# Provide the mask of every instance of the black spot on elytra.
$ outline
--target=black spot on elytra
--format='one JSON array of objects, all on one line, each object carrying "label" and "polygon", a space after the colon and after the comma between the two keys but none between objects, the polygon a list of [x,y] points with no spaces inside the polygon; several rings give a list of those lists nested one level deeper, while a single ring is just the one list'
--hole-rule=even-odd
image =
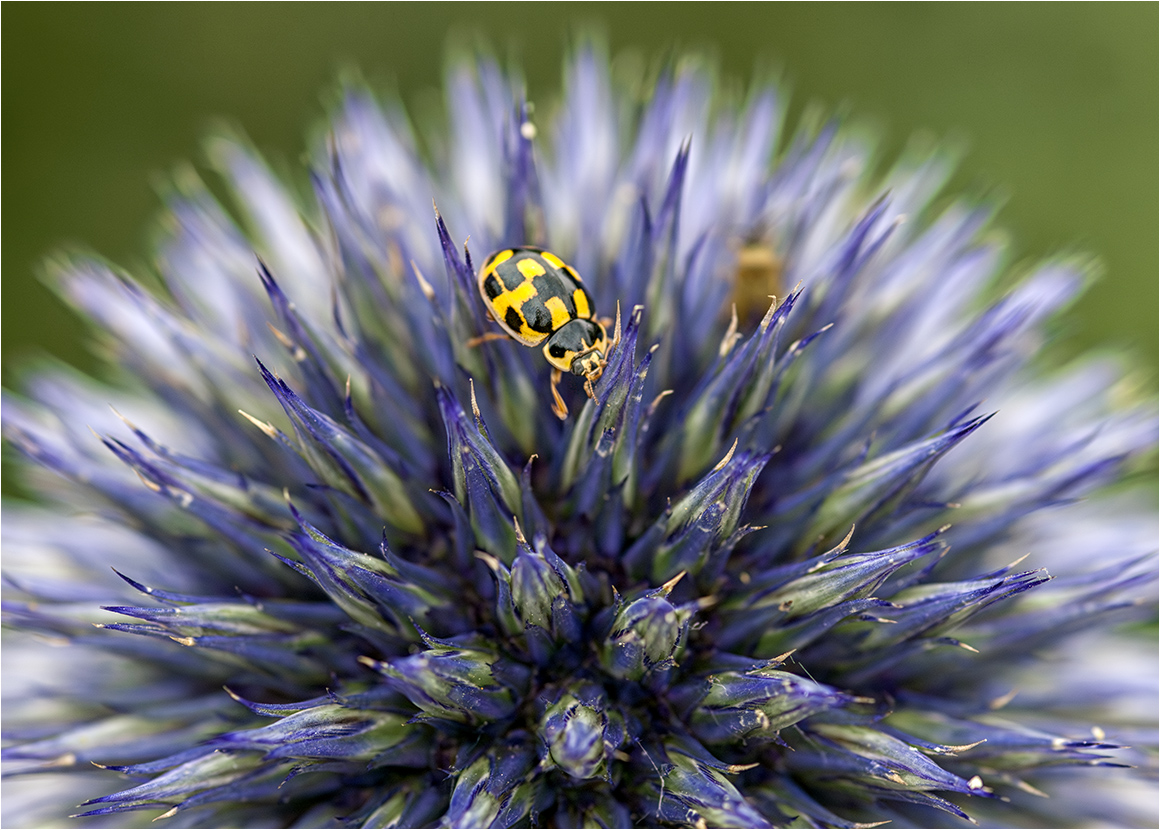
[{"label": "black spot on elytra", "polygon": [[523,321],[518,311],[514,308],[509,308],[505,315],[505,322],[510,329],[515,332],[520,332]]},{"label": "black spot on elytra", "polygon": [[533,281],[537,294],[537,298],[544,300],[554,296],[562,300],[570,317],[575,318],[577,315],[572,293],[574,286],[569,285],[569,281],[561,278],[561,272],[553,268],[553,272],[535,277]]},{"label": "black spot on elytra", "polygon": [[526,301],[521,310],[530,328],[541,333],[547,334],[553,332],[552,315],[538,296]]},{"label": "black spot on elytra", "polygon": [[514,290],[524,282],[524,275],[517,269],[516,264],[517,260],[521,258],[518,255],[511,258],[497,266],[494,273],[502,280],[504,287],[508,290]]}]

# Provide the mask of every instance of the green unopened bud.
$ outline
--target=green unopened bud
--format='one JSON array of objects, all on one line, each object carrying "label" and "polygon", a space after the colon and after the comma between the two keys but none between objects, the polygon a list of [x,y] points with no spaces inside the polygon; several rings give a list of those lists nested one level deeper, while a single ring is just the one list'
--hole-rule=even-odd
[{"label": "green unopened bud", "polygon": [[436,821],[445,805],[444,797],[440,792],[428,786],[422,777],[405,783],[376,807],[363,821],[364,827],[397,828],[428,826]]},{"label": "green unopened bud", "polygon": [[458,775],[442,826],[470,828],[481,827],[510,827],[520,822],[533,807],[539,783],[527,780],[534,769],[535,753],[524,732],[517,732],[483,756],[476,760]]},{"label": "green unopened bud", "polygon": [[502,793],[497,796],[488,791],[487,785],[491,769],[491,759],[485,756],[480,758],[460,774],[453,793],[449,812],[446,818],[450,820],[449,825],[455,827],[484,827],[491,826],[500,809]]},{"label": "green unopened bud", "polygon": [[726,743],[741,740],[773,740],[779,730],[826,709],[855,702],[856,698],[805,678],[772,668],[776,660],[767,665],[744,672],[726,672],[709,678],[707,693],[692,714],[690,722],[697,737],[708,743]]},{"label": "green unopened bud", "polygon": [[547,630],[551,630],[552,608],[554,600],[565,595],[566,587],[563,581],[543,556],[533,553],[520,553],[512,565],[511,574],[511,593],[515,607],[524,622]]},{"label": "green unopened bud", "polygon": [[604,763],[607,754],[616,747],[606,747],[606,733],[609,721],[605,711],[606,704],[603,693],[595,686],[572,693],[565,693],[545,711],[540,722],[540,736],[546,746],[545,764],[553,763],[576,779],[594,778],[605,774]]},{"label": "green unopened bud", "polygon": [[670,755],[672,765],[663,776],[660,816],[667,821],[701,827],[708,826],[728,828],[766,828],[772,825],[750,805],[722,771],[678,753]]},{"label": "green unopened bud", "polygon": [[627,605],[617,614],[610,633],[603,644],[602,656],[605,668],[616,677],[639,681],[647,672],[672,666],[683,647],[690,620],[696,605],[674,606],[665,598],[679,579],[680,575],[661,588]]},{"label": "green unopened bud", "polygon": [[507,717],[518,707],[519,695],[515,690],[528,680],[526,669],[489,651],[470,648],[459,648],[447,642],[425,637],[429,649],[410,656],[383,662],[364,657],[359,658],[362,663],[386,676],[388,683],[405,695],[417,706],[433,716],[464,722],[489,722]]}]

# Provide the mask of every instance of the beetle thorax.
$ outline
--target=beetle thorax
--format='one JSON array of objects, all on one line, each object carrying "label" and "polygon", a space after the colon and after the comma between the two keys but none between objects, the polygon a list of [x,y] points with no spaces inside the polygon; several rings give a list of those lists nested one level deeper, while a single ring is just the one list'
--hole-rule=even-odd
[{"label": "beetle thorax", "polygon": [[575,319],[563,326],[550,336],[543,350],[546,358],[553,366],[563,372],[568,372],[588,377],[593,372],[599,372],[598,366],[603,366],[603,353],[606,348],[607,337],[604,328],[599,322],[588,319]]}]

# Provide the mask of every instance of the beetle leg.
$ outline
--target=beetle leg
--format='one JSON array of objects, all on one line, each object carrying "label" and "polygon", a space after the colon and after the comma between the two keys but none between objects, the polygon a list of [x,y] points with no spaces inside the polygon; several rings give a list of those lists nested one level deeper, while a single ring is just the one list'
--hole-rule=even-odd
[{"label": "beetle leg", "polygon": [[484,343],[499,340],[505,340],[512,339],[506,332],[487,332],[479,336],[471,338],[466,342],[467,348],[475,348]]},{"label": "beetle leg", "polygon": [[562,377],[562,373],[559,369],[553,368],[551,375],[551,390],[553,397],[552,412],[561,420],[565,420],[568,415],[568,411],[567,407],[559,393],[557,386]]},{"label": "beetle leg", "polygon": [[589,376],[585,381],[584,385],[584,389],[590,399],[597,401],[594,391],[593,381]]}]

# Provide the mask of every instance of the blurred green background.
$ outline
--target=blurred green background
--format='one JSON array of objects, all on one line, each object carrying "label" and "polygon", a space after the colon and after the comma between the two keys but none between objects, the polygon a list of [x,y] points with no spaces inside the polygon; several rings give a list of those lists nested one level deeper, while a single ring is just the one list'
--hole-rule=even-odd
[{"label": "blurred green background", "polygon": [[438,94],[446,44],[478,34],[524,66],[533,100],[550,96],[558,86],[562,50],[578,27],[605,32],[614,51],[632,47],[654,55],[672,45],[709,49],[729,75],[747,80],[758,62],[780,66],[794,93],[793,116],[808,102],[851,112],[880,126],[893,149],[918,129],[967,138],[969,150],[954,186],[977,192],[997,186],[1010,197],[999,220],[1011,233],[1016,261],[1076,247],[1099,255],[1106,267],[1105,279],[1071,313],[1069,351],[1102,346],[1136,351],[1153,381],[1157,358],[1158,4],[734,4],[730,3],[252,4],[7,4],[3,5],[3,354],[5,383],[13,382],[10,368],[41,348],[80,366],[90,366],[76,319],[36,279],[37,262],[60,244],[81,243],[130,268],[146,260],[157,179],[181,160],[201,160],[200,139],[216,116],[237,122],[268,156],[294,166],[302,155],[305,132],[318,122],[340,68],[355,65],[373,82],[395,85],[408,105],[429,104]]}]

